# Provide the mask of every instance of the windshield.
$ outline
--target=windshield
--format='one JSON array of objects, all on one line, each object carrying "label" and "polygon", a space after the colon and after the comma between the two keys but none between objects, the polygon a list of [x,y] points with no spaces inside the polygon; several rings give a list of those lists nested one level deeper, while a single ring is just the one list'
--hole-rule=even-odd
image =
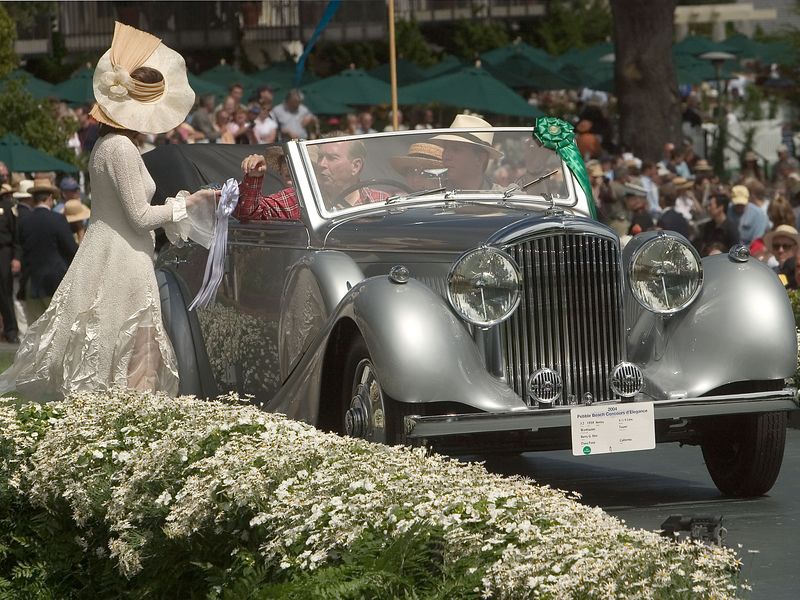
[{"label": "windshield", "polygon": [[421,199],[429,189],[432,195],[445,193],[441,189],[476,192],[472,198],[494,198],[507,190],[514,190],[509,196],[514,202],[551,193],[554,199],[569,199],[562,160],[554,151],[542,147],[533,137],[530,129],[522,130],[451,129],[426,132],[352,137],[333,137],[303,143],[314,181],[316,194],[322,203],[323,213],[330,215],[366,207],[370,204],[412,197]]}]

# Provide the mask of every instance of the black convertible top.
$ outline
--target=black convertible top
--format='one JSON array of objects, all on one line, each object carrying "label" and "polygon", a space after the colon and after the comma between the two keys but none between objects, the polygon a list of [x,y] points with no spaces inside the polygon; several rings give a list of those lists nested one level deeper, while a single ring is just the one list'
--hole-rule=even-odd
[{"label": "black convertible top", "polygon": [[166,197],[174,197],[177,192],[183,189],[193,193],[202,186],[212,183],[223,183],[231,177],[238,181],[242,180],[241,163],[248,154],[263,153],[268,145],[224,144],[212,144],[172,144],[159,146],[141,156],[156,185],[156,190],[152,204],[164,204]]}]

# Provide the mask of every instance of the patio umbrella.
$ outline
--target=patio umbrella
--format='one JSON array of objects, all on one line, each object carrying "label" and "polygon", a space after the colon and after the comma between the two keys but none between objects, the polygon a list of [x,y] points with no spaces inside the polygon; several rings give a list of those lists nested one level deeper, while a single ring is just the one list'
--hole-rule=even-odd
[{"label": "patio umbrella", "polygon": [[529,59],[521,54],[515,54],[498,63],[486,65],[486,69],[495,77],[510,87],[520,89],[550,90],[559,89],[569,89],[575,87],[575,82],[554,70]]},{"label": "patio umbrella", "polygon": [[608,42],[601,42],[587,48],[581,49],[570,49],[559,57],[559,61],[562,65],[585,66],[588,64],[593,64],[599,62],[605,56],[614,52],[614,47],[612,43]]},{"label": "patio umbrella", "polygon": [[53,94],[60,99],[73,104],[88,104],[94,102],[94,94],[92,84],[94,69],[89,67],[84,67],[80,69],[69,79],[53,86]]},{"label": "patio umbrella", "polygon": [[567,63],[560,69],[559,74],[564,79],[573,83],[573,88],[584,87],[595,90],[610,92],[614,90],[614,62],[607,62],[596,61],[585,64],[579,64]]},{"label": "patio umbrella", "polygon": [[[34,76],[22,69],[16,69],[8,75],[7,79],[19,79],[24,80],[23,86],[31,95],[35,99],[42,99],[54,97],[53,85]],[[0,82],[0,86],[4,85]]]},{"label": "patio umbrella", "polygon": [[391,93],[389,84],[371,76],[361,69],[347,69],[337,75],[303,86],[302,91],[314,94],[324,95],[332,100],[343,104],[356,105],[365,105],[386,104],[390,103]]},{"label": "patio umbrella", "polygon": [[518,41],[506,46],[488,51],[481,54],[481,60],[492,65],[498,65],[512,57],[517,56],[521,56],[541,65],[553,65],[558,63],[558,58],[541,49],[533,47],[523,41]]},{"label": "patio umbrella", "polygon": [[688,36],[678,43],[673,45],[673,54],[687,54],[693,56],[697,56],[709,52],[730,52],[737,53],[730,49],[723,43],[715,42],[702,36]]},{"label": "patio umbrella", "polygon": [[[397,83],[399,86],[412,84],[426,79],[424,71],[414,63],[408,60],[400,58],[396,63]],[[390,83],[390,65],[387,63],[368,71],[368,74],[387,83]]]},{"label": "patio umbrella", "polygon": [[189,84],[197,96],[204,96],[213,95],[219,100],[227,94],[227,89],[214,83],[207,81],[200,77],[190,72],[187,72]]},{"label": "patio umbrella", "polygon": [[77,172],[77,167],[27,145],[22,139],[13,134],[7,134],[0,139],[0,161],[6,164],[10,171],[19,172],[53,171],[70,172]]},{"label": "patio umbrella", "polygon": [[454,73],[401,88],[398,93],[402,104],[439,102],[448,105],[495,114],[529,117],[543,116],[542,112],[530,105],[519,95],[484,69],[477,67],[468,67]]},{"label": "patio umbrella", "polygon": [[445,54],[440,62],[422,70],[423,77],[426,79],[430,79],[459,70],[465,66],[458,58],[449,54]]},{"label": "patio umbrella", "polygon": [[[291,61],[282,61],[284,62],[275,63],[248,76],[250,79],[259,82],[259,85],[268,85],[274,88],[290,88],[295,87],[294,83],[296,71],[296,64]],[[320,79],[310,71],[304,70],[300,85],[307,85]]]},{"label": "patio umbrella", "polygon": [[[304,98],[302,103],[313,113],[319,115],[340,115],[353,112],[352,108],[345,104],[337,101],[329,97],[325,94],[312,89],[308,90],[303,89],[303,94]],[[285,95],[284,91],[280,96],[282,99]]]},{"label": "patio umbrella", "polygon": [[200,77],[207,81],[222,87],[227,91],[230,86],[235,83],[239,83],[245,87],[257,85],[257,82],[247,75],[225,63],[222,63],[201,73]]}]

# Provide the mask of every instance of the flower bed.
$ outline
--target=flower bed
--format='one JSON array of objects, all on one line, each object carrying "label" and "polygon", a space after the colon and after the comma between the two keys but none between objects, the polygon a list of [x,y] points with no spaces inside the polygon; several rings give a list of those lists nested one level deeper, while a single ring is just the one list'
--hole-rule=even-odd
[{"label": "flower bed", "polygon": [[384,598],[407,597],[426,598],[724,598],[736,596],[739,561],[731,550],[666,540],[657,534],[628,528],[599,509],[583,506],[562,492],[532,484],[529,480],[489,475],[482,466],[429,455],[419,449],[382,446],[322,433],[311,427],[240,404],[234,396],[215,403],[120,392],[79,395],[59,405],[0,406],[0,503],[0,588],[17,597],[121,597]]}]

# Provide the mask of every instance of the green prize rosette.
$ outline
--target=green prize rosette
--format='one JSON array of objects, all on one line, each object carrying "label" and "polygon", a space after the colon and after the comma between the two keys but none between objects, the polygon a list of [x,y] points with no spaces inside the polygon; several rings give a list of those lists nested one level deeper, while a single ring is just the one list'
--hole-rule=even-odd
[{"label": "green prize rosette", "polygon": [[581,186],[586,196],[591,217],[597,220],[598,216],[592,192],[591,185],[585,165],[574,138],[574,129],[572,125],[561,119],[554,117],[541,117],[536,120],[533,136],[540,141],[544,147],[554,150],[564,161]]}]

